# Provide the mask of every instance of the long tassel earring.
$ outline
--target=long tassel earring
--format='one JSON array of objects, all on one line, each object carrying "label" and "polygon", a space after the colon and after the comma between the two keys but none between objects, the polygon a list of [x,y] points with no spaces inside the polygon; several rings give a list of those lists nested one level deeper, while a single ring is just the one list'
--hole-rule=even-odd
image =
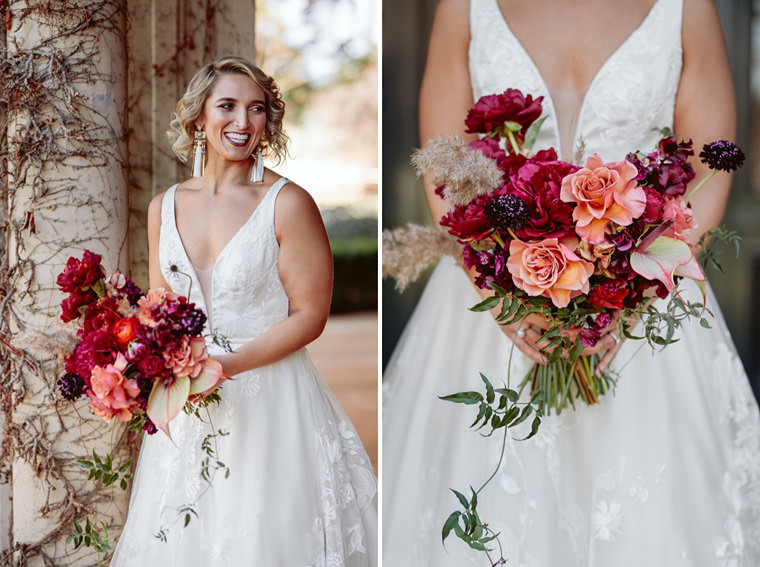
[{"label": "long tassel earring", "polygon": [[206,142],[206,138],[205,133],[202,129],[198,128],[194,135],[194,156],[192,172],[192,177],[200,177],[203,175],[205,166]]},{"label": "long tassel earring", "polygon": [[257,183],[263,181],[264,171],[264,165],[263,161],[262,152],[259,150],[256,155],[255,162],[254,166],[253,166],[250,179],[252,183]]}]

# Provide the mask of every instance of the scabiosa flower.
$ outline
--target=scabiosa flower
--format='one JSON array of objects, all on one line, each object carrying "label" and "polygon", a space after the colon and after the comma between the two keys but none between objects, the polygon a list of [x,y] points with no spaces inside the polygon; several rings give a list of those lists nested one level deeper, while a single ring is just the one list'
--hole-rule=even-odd
[{"label": "scabiosa flower", "polygon": [[143,424],[142,429],[146,434],[151,435],[155,434],[158,430],[154,423],[149,419],[146,419],[145,423]]},{"label": "scabiosa flower", "polygon": [[709,144],[705,144],[702,151],[699,155],[702,162],[707,164],[712,170],[720,170],[730,172],[734,171],[741,167],[745,159],[745,155],[741,149],[734,143],[726,140],[719,140]]},{"label": "scabiosa flower", "polygon": [[64,376],[59,379],[57,383],[62,396],[69,401],[74,401],[82,396],[85,386],[85,382],[77,373],[67,372]]},{"label": "scabiosa flower", "polygon": [[202,334],[204,325],[206,321],[206,315],[192,303],[184,303],[177,306],[175,313],[176,320],[178,321],[184,332],[190,336],[197,336]]},{"label": "scabiosa flower", "polygon": [[514,229],[518,229],[522,227],[524,223],[528,218],[528,210],[526,204],[519,198],[513,195],[508,195],[502,194],[492,199],[485,204],[484,208],[487,215],[491,221],[497,225],[499,229],[505,230],[509,228]]}]

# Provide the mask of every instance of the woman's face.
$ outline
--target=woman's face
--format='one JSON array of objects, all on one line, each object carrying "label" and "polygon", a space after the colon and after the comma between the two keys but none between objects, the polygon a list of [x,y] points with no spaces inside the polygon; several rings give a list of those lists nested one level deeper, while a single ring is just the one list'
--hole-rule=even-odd
[{"label": "woman's face", "polygon": [[205,130],[209,157],[215,154],[224,159],[232,161],[239,161],[250,157],[261,139],[266,126],[266,104],[264,91],[247,75],[235,73],[227,73],[219,76],[205,103],[198,123]]}]

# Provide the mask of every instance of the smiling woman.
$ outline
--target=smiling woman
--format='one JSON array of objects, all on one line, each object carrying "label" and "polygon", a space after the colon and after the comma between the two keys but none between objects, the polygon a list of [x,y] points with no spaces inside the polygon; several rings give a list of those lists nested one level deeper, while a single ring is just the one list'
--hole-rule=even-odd
[{"label": "smiling woman", "polygon": [[[287,154],[287,138],[281,128],[284,107],[275,81],[243,59],[225,58],[203,68],[191,82],[172,123],[175,153],[187,160],[196,131],[204,132],[199,150],[207,156],[204,174],[177,184],[151,202],[148,221],[151,285],[186,295],[207,314],[206,336],[210,355],[222,364],[225,375],[233,378],[221,388],[221,400],[203,421],[181,413],[172,423],[172,440],[160,433],[146,437],[141,450],[127,521],[111,566],[224,564],[369,566],[377,564],[376,481],[369,460],[351,423],[312,365],[304,347],[322,333],[329,309],[332,280],[331,252],[318,209],[306,191],[262,165],[261,152],[279,161]],[[211,456],[230,471],[229,478],[209,476]],[[220,341],[229,344],[231,352],[217,346]]]}]

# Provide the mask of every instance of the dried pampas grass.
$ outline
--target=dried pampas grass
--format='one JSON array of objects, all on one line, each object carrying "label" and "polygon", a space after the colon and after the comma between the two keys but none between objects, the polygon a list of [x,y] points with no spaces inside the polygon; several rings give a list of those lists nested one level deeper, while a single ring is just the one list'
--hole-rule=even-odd
[{"label": "dried pampas grass", "polygon": [[382,256],[383,260],[382,269],[383,278],[391,277],[396,280],[395,288],[401,292],[412,282],[416,280],[425,269],[433,264],[443,255],[452,255],[456,258],[461,258],[461,245],[441,227],[427,227],[409,223],[406,228],[399,228],[383,231],[382,238]]},{"label": "dried pampas grass", "polygon": [[434,173],[432,180],[436,186],[445,185],[442,196],[454,205],[465,205],[481,194],[487,193],[503,184],[503,173],[498,167],[496,162],[478,151],[469,149],[463,140],[457,136],[433,138],[413,154],[412,162],[420,174]]},{"label": "dried pampas grass", "polygon": [[51,328],[29,327],[13,339],[12,343],[14,347],[25,350],[39,357],[56,356],[60,362],[73,351],[79,342],[79,339],[75,333],[60,326],[56,326]]}]

